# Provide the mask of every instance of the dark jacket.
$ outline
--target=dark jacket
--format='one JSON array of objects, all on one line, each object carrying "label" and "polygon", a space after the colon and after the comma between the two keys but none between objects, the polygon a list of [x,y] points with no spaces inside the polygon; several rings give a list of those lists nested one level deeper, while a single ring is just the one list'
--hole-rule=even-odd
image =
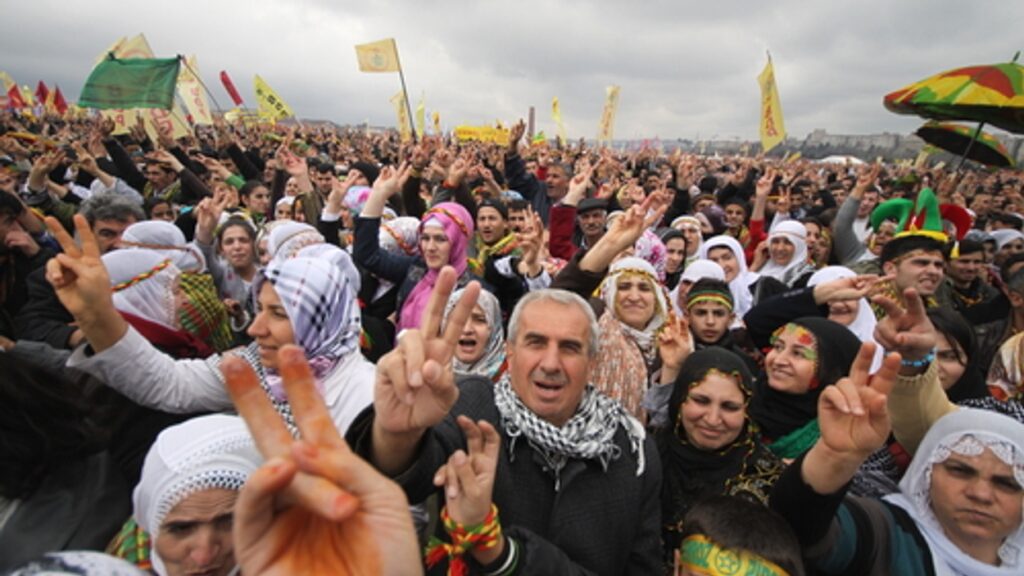
[{"label": "dark jacket", "polygon": [[506,155],[505,162],[505,173],[509,189],[517,191],[528,201],[532,204],[534,210],[541,218],[546,228],[549,221],[549,211],[556,201],[549,197],[546,184],[538,180],[536,176],[528,171],[522,158],[517,154]]},{"label": "dark jacket", "polygon": [[[402,486],[411,502],[421,502],[439,490],[433,485],[433,475],[456,449],[467,450],[464,435],[454,419],[458,414],[491,422],[502,437],[493,496],[499,511],[503,532],[520,546],[519,574],[581,575],[586,574],[644,575],[661,573],[660,498],[662,475],[660,460],[651,437],[644,444],[646,467],[638,477],[636,456],[632,453],[626,433],[620,429],[615,437],[622,454],[610,463],[606,472],[597,461],[570,460],[561,472],[561,489],[556,493],[554,476],[545,470],[542,458],[523,440],[516,442],[514,453],[509,455],[509,437],[505,434],[495,402],[492,382],[476,377],[459,381],[460,395],[449,414],[443,421],[426,432],[412,466],[395,479]],[[354,422],[347,435],[349,443],[363,457],[369,457],[374,411],[372,405]]]},{"label": "dark jacket", "polygon": [[10,251],[8,262],[0,265],[0,282],[7,286],[8,291],[4,296],[4,300],[0,304],[0,335],[16,340],[22,337],[16,328],[14,317],[25,306],[29,297],[27,278],[36,270],[44,269],[46,262],[54,255],[51,250],[41,247],[38,253],[31,257],[26,256],[19,250]]},{"label": "dark jacket", "polygon": [[38,268],[27,276],[27,300],[15,318],[16,329],[20,339],[44,342],[55,348],[68,348],[68,340],[76,328],[71,324],[75,319],[63,306],[50,283],[45,279],[45,268]]}]

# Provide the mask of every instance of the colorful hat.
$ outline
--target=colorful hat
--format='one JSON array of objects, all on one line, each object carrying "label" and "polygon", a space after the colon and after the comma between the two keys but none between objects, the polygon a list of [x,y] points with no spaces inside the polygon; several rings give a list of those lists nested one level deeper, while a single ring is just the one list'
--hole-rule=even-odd
[{"label": "colorful hat", "polygon": [[877,232],[882,223],[887,220],[898,220],[896,238],[913,235],[926,236],[945,243],[951,240],[947,224],[952,226],[954,234],[952,239],[959,240],[972,228],[973,220],[965,208],[950,204],[939,204],[934,192],[929,188],[925,188],[918,194],[916,204],[912,200],[900,198],[892,199],[880,204],[871,214],[871,226]]}]

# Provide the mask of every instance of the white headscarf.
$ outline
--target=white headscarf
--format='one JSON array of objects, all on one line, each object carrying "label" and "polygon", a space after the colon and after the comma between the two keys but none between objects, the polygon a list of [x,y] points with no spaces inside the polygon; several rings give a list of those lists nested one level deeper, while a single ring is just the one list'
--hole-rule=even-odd
[{"label": "white headscarf", "polygon": [[760,277],[757,273],[751,272],[748,269],[743,248],[735,238],[727,235],[720,235],[711,238],[703,243],[699,255],[700,259],[708,259],[708,254],[712,249],[723,247],[730,249],[737,262],[737,273],[735,277],[729,284],[735,303],[735,313],[738,321],[753,307],[753,295],[750,288]]},{"label": "white headscarf", "polygon": [[788,262],[783,265],[775,263],[772,258],[759,271],[762,276],[768,276],[776,279],[790,287],[795,281],[809,269],[806,239],[806,228],[801,222],[793,220],[786,220],[776,225],[770,232],[767,239],[768,243],[777,238],[783,238],[794,246],[794,253]]},{"label": "white headscarf", "polygon": [[[876,344],[875,352],[870,371],[873,375],[880,368],[885,354],[883,347],[873,338],[877,320],[866,298],[859,298],[858,303],[858,308],[856,316],[852,323],[845,326],[863,342],[871,342]],[[808,286],[812,287],[835,280],[856,277],[856,273],[844,266],[828,266],[816,272],[809,279]]]},{"label": "white headscarf", "polygon": [[[698,244],[693,254],[685,256],[685,264],[688,265],[699,258],[701,258],[700,251],[704,243],[702,232],[702,223],[698,217],[690,215],[684,215],[676,218],[670,223],[670,227],[682,231],[689,229],[695,229],[697,232]],[[687,243],[687,253],[689,254],[690,247]]]},{"label": "white headscarf", "polygon": [[996,242],[997,246],[997,251],[1001,249],[1011,242],[1019,239],[1024,241],[1024,232],[1013,229],[1001,229],[992,231],[989,233]]},{"label": "white headscarf", "polygon": [[218,414],[198,417],[165,429],[159,435],[146,456],[139,483],[133,493],[134,516],[138,525],[150,535],[152,544],[151,555],[154,571],[165,576],[166,570],[155,546],[164,519],[173,508],[195,492],[212,489],[240,490],[250,475],[261,465],[263,460],[243,420],[239,417]]},{"label": "white headscarf", "polygon": [[675,288],[670,292],[669,299],[676,314],[681,316],[685,313],[678,303],[679,293],[680,286],[685,282],[692,284],[703,278],[710,278],[725,282],[725,273],[721,266],[712,261],[703,259],[699,259],[687,264]]},{"label": "white headscarf", "polygon": [[127,249],[143,248],[155,251],[170,259],[183,272],[204,272],[206,268],[206,263],[201,251],[193,244],[187,241],[182,231],[175,225],[169,222],[154,220],[133,223],[125,229],[121,239],[122,246]]},{"label": "white headscarf", "polygon": [[167,257],[155,251],[141,248],[128,250],[115,250],[103,255],[102,260],[109,274],[113,293],[113,304],[118,311],[127,313],[161,325],[171,330],[178,330],[178,324],[174,293],[180,271]]},{"label": "white headscarf", "polygon": [[1024,424],[1010,417],[991,411],[962,407],[938,420],[927,432],[899,485],[901,492],[885,497],[885,500],[907,511],[927,541],[938,573],[978,576],[1006,576],[1024,574],[1024,521],[1004,542],[999,550],[1000,566],[985,564],[970,557],[948,539],[931,506],[931,485],[933,467],[949,458],[954,453],[969,456],[979,455],[986,448],[1011,467],[1017,483],[1024,486]]},{"label": "white headscarf", "polygon": [[[498,299],[489,291],[481,290],[477,302],[485,314],[490,331],[486,345],[482,356],[470,365],[453,356],[453,368],[456,376],[473,375],[494,379],[505,360],[505,342],[500,305]],[[448,318],[466,289],[459,289],[452,293],[445,308],[443,325],[447,326]]]},{"label": "white headscarf", "polygon": [[269,234],[266,251],[272,259],[286,259],[294,257],[302,248],[312,245],[325,242],[324,237],[312,226],[304,223],[293,221],[287,221],[275,227]]}]

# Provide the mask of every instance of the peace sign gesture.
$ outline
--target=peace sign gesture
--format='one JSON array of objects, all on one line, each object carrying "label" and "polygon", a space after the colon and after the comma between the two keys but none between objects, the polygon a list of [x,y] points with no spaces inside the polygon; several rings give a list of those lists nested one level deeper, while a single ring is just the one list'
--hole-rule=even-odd
[{"label": "peace sign gesture", "polygon": [[[926,313],[923,302],[916,289],[908,287],[902,295],[906,305],[905,309],[897,302],[885,296],[876,296],[871,300],[885,311],[885,316],[876,324],[875,335],[876,341],[889,351],[897,351],[907,360],[916,361],[928,356],[936,346],[933,326]],[[903,374],[908,375],[919,370],[904,370]],[[917,368],[927,369],[927,365]]]},{"label": "peace sign gesture", "polygon": [[475,306],[481,286],[474,281],[467,285],[442,332],[444,310],[457,279],[454,268],[446,266],[441,270],[423,315],[420,327],[403,331],[395,348],[379,360],[374,395],[375,417],[373,431],[373,452],[375,464],[387,474],[395,474],[402,471],[409,462],[421,435],[429,428],[439,423],[448,413],[458,397],[451,363],[460,333]]},{"label": "peace sign gesture", "polygon": [[279,351],[280,372],[302,440],[295,440],[271,404],[251,367],[238,357],[226,357],[222,365],[228,391],[267,462],[248,479],[235,506],[233,532],[235,555],[244,574],[421,574],[417,540],[403,490],[353,453],[336,427],[315,386],[314,377],[301,349],[290,344]]},{"label": "peace sign gesture", "polygon": [[896,380],[901,360],[899,354],[889,354],[873,378],[869,373],[875,350],[875,343],[863,343],[847,378],[841,379],[835,386],[826,386],[818,401],[818,419],[821,435],[819,440],[806,456],[801,471],[804,479],[818,494],[833,494],[851,479],[863,461],[885,443],[892,428],[887,407],[887,398]]}]

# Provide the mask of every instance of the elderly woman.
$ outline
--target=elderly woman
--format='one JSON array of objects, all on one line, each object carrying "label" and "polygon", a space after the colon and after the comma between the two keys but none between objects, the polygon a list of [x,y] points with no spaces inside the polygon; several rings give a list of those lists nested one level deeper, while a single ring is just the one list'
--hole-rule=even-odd
[{"label": "elderly woman", "polygon": [[[867,456],[885,443],[891,429],[903,419],[930,421],[923,403],[917,413],[903,413],[901,404],[885,406],[893,385],[925,390],[941,396],[933,363],[918,350],[909,350],[908,356],[887,358],[880,372],[869,382],[868,370],[873,352],[867,343],[848,378],[822,396],[820,405],[821,437],[811,450],[786,470],[777,483],[771,499],[771,507],[782,514],[795,529],[811,565],[828,574],[940,574],[1003,575],[1022,573],[1024,482],[1024,424],[999,413],[961,408],[937,420],[921,441],[897,493],[882,499],[844,499],[845,486]],[[904,340],[920,336],[909,330]]]},{"label": "elderly woman", "polygon": [[114,548],[120,557],[130,557],[139,567],[150,568],[160,576],[176,576],[190,574],[207,574],[221,576],[235,573],[236,567],[232,535],[232,517],[239,490],[263,460],[243,420],[234,416],[210,415],[193,419],[164,430],[159,436],[146,457],[141,479],[133,494],[134,524],[127,524]]},{"label": "elderly woman", "polygon": [[[255,340],[239,354],[254,368],[266,393],[287,419],[291,409],[277,369],[277,350],[286,344],[298,344],[305,350],[335,425],[342,431],[372,399],[373,366],[359,355],[360,316],[355,297],[358,275],[346,252],[333,248],[334,257],[298,257],[286,260],[273,260],[254,280],[260,310],[247,331]],[[64,231],[55,232],[66,252],[48,264],[48,277],[65,307],[74,315],[91,346],[79,348],[69,361],[69,365],[93,374],[137,403],[166,411],[182,413],[230,409],[231,404],[218,369],[221,357],[215,354],[204,360],[175,360],[158,351],[122,319],[112,304],[107,271],[98,257],[98,249],[84,219],[75,219],[83,245],[81,251]]]},{"label": "elderly woman", "polygon": [[[497,298],[489,292],[481,291],[476,304],[460,335],[453,359],[453,368],[456,376],[481,376],[489,379],[493,382],[499,381],[507,369],[505,353],[505,344],[500,305]],[[455,308],[464,292],[464,288],[453,292],[445,309],[444,324],[447,325],[448,317]]]},{"label": "elderly woman", "polygon": [[596,388],[607,395],[620,401],[629,413],[640,416],[640,407],[649,379],[657,366],[658,358],[657,333],[670,317],[667,298],[653,266],[641,258],[627,257],[612,264],[601,289],[601,298],[604,303],[604,310],[598,321],[602,336],[598,352],[598,361],[592,376],[592,381]]},{"label": "elderly woman", "polygon": [[474,278],[468,267],[467,250],[474,233],[474,220],[462,205],[452,202],[443,202],[434,206],[424,214],[419,230],[419,256],[392,254],[380,246],[379,231],[385,201],[399,191],[398,178],[392,169],[384,168],[356,221],[353,257],[357,264],[377,276],[400,286],[396,304],[398,315],[397,329],[417,328],[441,268],[447,265],[452,266],[459,275],[458,286],[463,287]]},{"label": "elderly woman", "polygon": [[737,495],[766,505],[771,487],[783,468],[782,462],[761,443],[747,409],[752,393],[752,376],[744,360],[732,352],[714,347],[694,352],[686,359],[674,384],[669,402],[668,425],[658,431],[656,437],[661,454],[664,478],[662,493],[663,540],[666,550],[676,550],[680,543],[680,532],[684,518],[691,507],[710,496]]}]

